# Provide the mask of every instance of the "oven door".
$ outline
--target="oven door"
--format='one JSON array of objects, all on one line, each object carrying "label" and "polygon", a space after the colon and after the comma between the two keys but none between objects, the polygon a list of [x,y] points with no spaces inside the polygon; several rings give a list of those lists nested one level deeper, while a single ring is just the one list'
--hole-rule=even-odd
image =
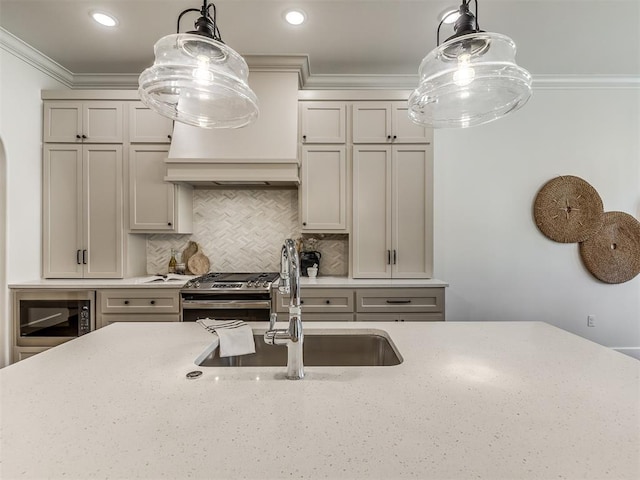
[{"label": "oven door", "polygon": [[194,295],[190,295],[182,298],[182,321],[195,321],[202,318],[219,319],[238,319],[246,322],[263,321],[269,321],[271,302],[269,298],[246,298],[224,299],[216,297]]}]

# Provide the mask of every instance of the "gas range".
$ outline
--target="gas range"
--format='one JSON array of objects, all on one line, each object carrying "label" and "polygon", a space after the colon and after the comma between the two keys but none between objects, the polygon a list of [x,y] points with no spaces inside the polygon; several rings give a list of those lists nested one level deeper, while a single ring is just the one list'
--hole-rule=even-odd
[{"label": "gas range", "polygon": [[193,279],[186,283],[180,292],[185,293],[201,293],[214,294],[232,293],[237,294],[246,293],[269,292],[272,284],[280,275],[275,272],[245,273],[231,273],[211,272]]},{"label": "gas range", "polygon": [[279,273],[224,273],[212,272],[188,281],[181,290],[182,321],[195,321],[201,318],[228,319],[237,319],[247,321],[269,321],[272,300],[271,289],[273,282],[279,278]]}]

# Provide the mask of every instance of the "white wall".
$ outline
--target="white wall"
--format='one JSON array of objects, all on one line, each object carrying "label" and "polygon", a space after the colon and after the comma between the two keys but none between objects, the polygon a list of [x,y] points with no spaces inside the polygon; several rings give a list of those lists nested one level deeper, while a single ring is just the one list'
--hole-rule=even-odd
[{"label": "white wall", "polygon": [[[448,281],[446,305],[448,320],[474,321],[491,320],[518,320],[545,321],[609,347],[640,347],[640,276],[624,284],[610,285],[598,281],[582,266],[577,244],[557,244],[541,234],[533,221],[532,206],[538,190],[549,179],[562,174],[577,175],[593,185],[603,199],[605,211],[620,210],[640,218],[640,89],[536,89],[532,98],[525,107],[505,118],[483,126],[460,130],[437,130],[435,138],[435,277]],[[589,314],[596,315],[596,327],[586,327]]]},{"label": "white wall", "polygon": [[40,98],[42,89],[66,89],[64,85],[37,69],[0,48],[0,140],[4,146],[6,159],[6,219],[6,276],[0,275],[0,281],[7,282],[0,285],[0,329],[0,367],[9,362],[9,322],[8,307],[6,300],[6,285],[15,282],[40,278],[41,274],[41,173],[42,103]]}]

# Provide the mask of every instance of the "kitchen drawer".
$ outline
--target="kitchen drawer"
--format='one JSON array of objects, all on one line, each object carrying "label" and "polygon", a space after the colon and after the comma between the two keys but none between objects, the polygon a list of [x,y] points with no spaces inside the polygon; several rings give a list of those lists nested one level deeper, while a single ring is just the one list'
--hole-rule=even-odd
[{"label": "kitchen drawer", "polygon": [[444,313],[440,312],[432,312],[428,313],[357,313],[355,316],[355,321],[362,322],[389,322],[393,321],[398,322],[415,322],[438,321],[444,321]]},{"label": "kitchen drawer", "polygon": [[[301,296],[303,320],[306,313],[322,313],[326,314],[335,313],[354,313],[354,291],[350,289],[332,289],[316,288],[310,289],[306,288],[301,292]],[[275,312],[282,313],[288,312],[289,300],[289,296],[284,296],[278,292],[276,296],[276,301]]]},{"label": "kitchen drawer", "polygon": [[111,289],[109,290],[98,290],[97,300],[101,314],[135,314],[148,313],[163,314],[170,313],[179,314],[180,310],[179,297],[179,290],[157,289]]},{"label": "kitchen drawer", "polygon": [[[303,311],[302,318],[303,323],[306,322],[354,322],[354,315],[351,313],[313,313],[305,314]],[[278,313],[278,322],[288,322],[288,313]]]},{"label": "kitchen drawer", "polygon": [[101,328],[116,322],[180,322],[180,313],[170,314],[139,314],[135,313],[133,314],[112,314],[100,315],[98,318],[98,324],[97,328]]},{"label": "kitchen drawer", "polygon": [[368,289],[356,289],[356,312],[361,313],[444,313],[444,288],[394,288],[390,289],[378,288],[372,288]]}]

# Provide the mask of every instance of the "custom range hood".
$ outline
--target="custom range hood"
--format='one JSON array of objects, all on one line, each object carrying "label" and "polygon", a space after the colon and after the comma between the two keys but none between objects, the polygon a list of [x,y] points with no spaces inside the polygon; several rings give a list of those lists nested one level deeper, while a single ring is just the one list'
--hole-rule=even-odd
[{"label": "custom range hood", "polygon": [[269,186],[296,185],[300,183],[297,141],[298,129],[298,73],[291,71],[251,71],[248,82],[259,99],[261,112],[257,120],[250,125],[235,129],[205,129],[176,122],[166,166],[165,180],[175,183],[183,183],[212,188],[228,186]]}]

